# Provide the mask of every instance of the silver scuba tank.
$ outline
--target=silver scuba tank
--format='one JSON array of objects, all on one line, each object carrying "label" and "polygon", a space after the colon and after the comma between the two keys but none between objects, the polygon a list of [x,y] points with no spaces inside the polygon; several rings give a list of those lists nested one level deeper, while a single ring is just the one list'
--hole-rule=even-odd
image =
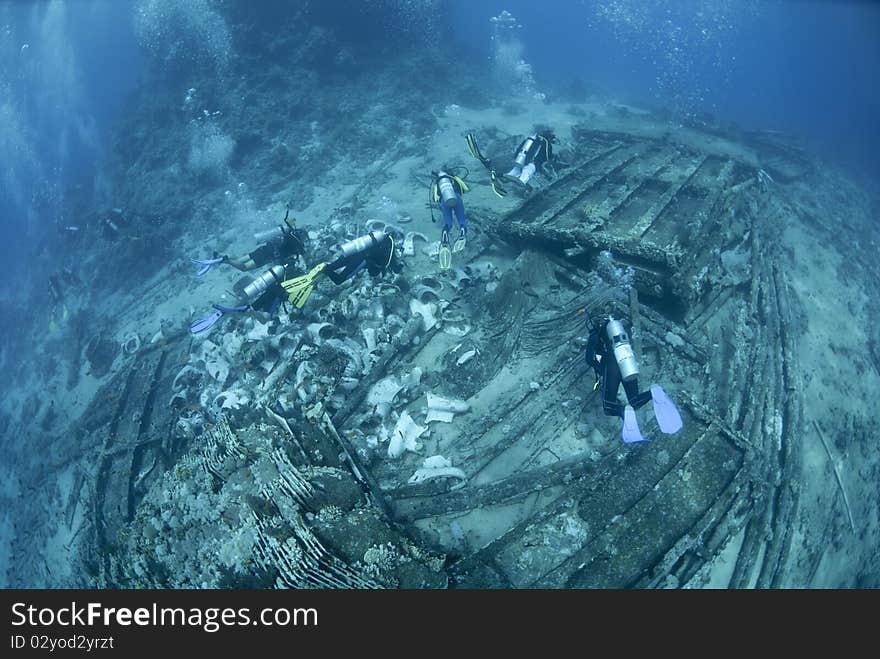
[{"label": "silver scuba tank", "polygon": [[279,240],[284,237],[284,231],[281,226],[277,226],[270,229],[254,234],[254,239],[259,243],[277,240]]},{"label": "silver scuba tank", "polygon": [[354,239],[341,244],[339,248],[342,252],[344,256],[349,256],[361,253],[369,249],[374,243],[374,239],[377,244],[383,241],[385,237],[384,231],[373,231],[366,235]]},{"label": "silver scuba tank", "polygon": [[526,158],[529,150],[534,143],[534,137],[530,137],[524,142],[515,159],[515,163],[522,168],[526,163]]},{"label": "silver scuba tank", "polygon": [[452,177],[448,173],[441,171],[438,175],[438,187],[442,203],[448,207],[454,207],[457,203],[457,195]]},{"label": "silver scuba tank", "polygon": [[284,279],[284,267],[280,265],[275,265],[244,287],[243,292],[248,303],[252,303],[270,288]]},{"label": "silver scuba tank", "polygon": [[635,356],[628,336],[621,322],[610,317],[610,319],[606,326],[606,333],[611,344],[614,356],[619,368],[622,381],[628,382],[637,378],[639,371]]}]

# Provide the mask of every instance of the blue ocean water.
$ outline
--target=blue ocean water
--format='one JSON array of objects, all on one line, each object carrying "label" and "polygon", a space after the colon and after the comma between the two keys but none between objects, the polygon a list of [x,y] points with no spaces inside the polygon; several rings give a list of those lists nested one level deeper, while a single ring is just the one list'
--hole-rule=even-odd
[{"label": "blue ocean water", "polygon": [[496,0],[474,3],[459,0],[451,4],[455,13],[455,34],[475,55],[490,56],[491,17],[506,9],[520,21],[524,59],[532,65],[536,80],[548,85],[564,85],[574,78],[589,81],[619,98],[660,107],[675,105],[690,113],[708,113],[750,129],[774,130],[808,139],[817,149],[868,178],[880,174],[880,57],[880,3],[855,1],[669,0],[548,0],[544,2]]},{"label": "blue ocean water", "polygon": [[[521,0],[453,0],[443,3],[419,2],[318,3],[312,10],[317,20],[333,22],[340,35],[369,48],[390,48],[413,24],[423,25],[424,46],[442,49],[465,70],[479,70],[492,55],[492,18],[505,9],[517,18],[523,58],[531,65],[537,86],[553,95],[575,81],[623,100],[674,110],[681,116],[708,114],[750,129],[775,130],[805,138],[816,151],[846,165],[867,180],[880,175],[880,87],[880,4],[871,2],[726,0],[548,0],[539,3]],[[135,32],[140,11],[163,12],[176,5],[211,9],[208,0],[191,3],[121,0],[54,0],[47,2],[0,4],[0,88],[3,98],[0,132],[2,245],[5,268],[19,262],[38,246],[47,224],[64,224],[69,185],[101,185],[95,177],[110,131],[142,73],[146,41]],[[267,22],[289,10],[289,3],[267,2],[238,12]]]}]

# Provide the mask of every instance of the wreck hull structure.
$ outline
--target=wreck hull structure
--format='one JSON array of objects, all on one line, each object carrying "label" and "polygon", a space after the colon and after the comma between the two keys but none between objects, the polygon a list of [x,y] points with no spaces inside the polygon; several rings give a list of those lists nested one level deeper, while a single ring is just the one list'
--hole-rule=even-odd
[{"label": "wreck hull structure", "polygon": [[[818,243],[836,231],[798,204],[793,187],[817,173],[809,156],[756,136],[748,147],[711,135],[700,141],[577,128],[572,132],[574,161],[545,187],[528,195],[508,213],[473,207],[481,233],[455,286],[434,287],[435,323],[429,329],[415,313],[390,340],[375,348],[341,398],[338,379],[300,401],[281,426],[265,415],[185,438],[177,425],[183,410],[173,405],[176,375],[192,350],[187,334],[142,349],[96,399],[76,430],[93,460],[81,470],[89,487],[77,489],[71,502],[93,511],[78,549],[96,585],[176,586],[189,584],[158,567],[146,519],[162,512],[149,506],[170,479],[186,479],[199,469],[215,494],[241,483],[237,501],[205,521],[221,537],[249,531],[238,564],[228,563],[208,585],[511,588],[787,587],[813,585],[830,538],[856,531],[839,468],[822,467],[823,495],[804,499],[805,446],[822,446],[831,459],[842,419],[810,417],[805,394],[811,371],[802,365],[810,315],[782,227],[802,221]],[[605,417],[585,358],[585,310],[609,309],[630,322],[643,385],[660,382],[678,404],[685,426],[675,436],[662,436],[649,411],[641,417],[643,432],[656,441],[630,446],[619,441],[619,420]],[[425,380],[386,403],[419,417],[425,390],[467,401],[471,411],[430,426],[420,451],[391,459],[364,439],[379,413],[366,402],[372,387],[384,378],[420,368]],[[424,455],[441,454],[464,478],[410,479]],[[878,273],[860,248],[851,245],[852,277],[867,280]],[[864,354],[864,377],[877,384],[877,353]],[[847,423],[871,436],[874,422],[854,414]],[[597,274],[608,254],[622,281]],[[337,333],[360,334],[355,323]],[[270,474],[256,477],[261,459]],[[304,358],[294,352],[288,372]]]}]

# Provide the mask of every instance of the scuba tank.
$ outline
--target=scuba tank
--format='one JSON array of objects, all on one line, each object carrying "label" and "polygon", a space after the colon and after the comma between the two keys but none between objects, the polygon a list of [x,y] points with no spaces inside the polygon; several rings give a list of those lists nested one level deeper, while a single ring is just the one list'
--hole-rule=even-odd
[{"label": "scuba tank", "polygon": [[623,382],[628,382],[637,378],[639,371],[635,356],[628,336],[621,322],[610,317],[605,330],[613,351],[614,357],[618,365]]},{"label": "scuba tank", "polygon": [[366,235],[351,240],[341,244],[339,248],[344,256],[346,257],[365,252],[375,244],[381,243],[385,237],[385,232],[378,231],[373,231]]},{"label": "scuba tank", "polygon": [[275,265],[255,279],[243,288],[243,295],[249,304],[253,303],[271,287],[282,282],[284,278],[285,270],[283,265]]},{"label": "scuba tank", "polygon": [[534,137],[528,137],[525,141],[516,156],[515,162],[519,167],[523,167],[526,163],[526,159],[528,152],[534,143]]},{"label": "scuba tank", "polygon": [[267,242],[281,239],[285,236],[284,228],[280,226],[277,226],[270,229],[254,234],[254,239],[259,243]]},{"label": "scuba tank", "polygon": [[448,207],[454,207],[457,203],[458,196],[451,175],[441,170],[438,174],[438,179],[437,183],[439,191],[439,195],[442,203]]}]

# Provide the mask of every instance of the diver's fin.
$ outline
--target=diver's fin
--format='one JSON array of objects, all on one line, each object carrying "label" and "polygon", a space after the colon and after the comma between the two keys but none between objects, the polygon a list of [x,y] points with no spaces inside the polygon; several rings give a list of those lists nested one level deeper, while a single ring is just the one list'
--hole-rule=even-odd
[{"label": "diver's fin", "polygon": [[64,321],[68,318],[69,312],[67,307],[65,303],[62,306],[62,320]]},{"label": "diver's fin", "polygon": [[440,248],[438,255],[438,259],[439,265],[441,270],[448,270],[451,266],[452,259],[451,252],[448,246],[443,245]]},{"label": "diver's fin", "polygon": [[487,169],[490,169],[491,165],[490,161],[482,154],[477,144],[475,136],[471,133],[467,133],[466,138],[468,148],[472,156],[479,160]]},{"label": "diver's fin", "polygon": [[49,331],[53,333],[56,327],[55,318],[55,309],[53,308],[50,314],[49,323],[48,322]]},{"label": "diver's fin", "polygon": [[468,132],[465,137],[469,151],[473,157],[479,159],[481,154],[480,153],[473,134]]},{"label": "diver's fin", "polygon": [[458,238],[454,241],[451,252],[456,253],[462,252],[465,248],[467,242],[466,235],[463,231]]},{"label": "diver's fin", "polygon": [[655,384],[651,386],[651,392],[655,417],[661,431],[665,434],[673,434],[677,432],[682,428],[683,424],[680,414],[674,403],[669,397],[660,385]]},{"label": "diver's fin", "polygon": [[196,276],[200,277],[207,273],[211,268],[215,264],[223,262],[225,259],[225,257],[218,257],[220,258],[204,259],[190,259],[193,264],[202,266],[197,272]]},{"label": "diver's fin", "polygon": [[317,277],[326,267],[327,263],[320,263],[313,268],[310,272],[304,275],[282,282],[281,285],[288,294],[288,301],[296,306],[296,308],[302,308],[309,298],[316,284]]},{"label": "diver's fin", "polygon": [[218,310],[209,316],[200,319],[194,322],[190,326],[190,330],[191,334],[197,334],[207,330],[214,326],[219,319],[223,316],[223,311]]},{"label": "diver's fin", "polygon": [[493,191],[498,197],[503,197],[507,195],[507,192],[501,184],[494,169],[492,170],[490,172],[490,180]]},{"label": "diver's fin", "polygon": [[624,419],[622,431],[622,438],[625,443],[632,443],[648,441],[642,435],[639,428],[635,411],[631,406],[627,405],[624,412]]}]

